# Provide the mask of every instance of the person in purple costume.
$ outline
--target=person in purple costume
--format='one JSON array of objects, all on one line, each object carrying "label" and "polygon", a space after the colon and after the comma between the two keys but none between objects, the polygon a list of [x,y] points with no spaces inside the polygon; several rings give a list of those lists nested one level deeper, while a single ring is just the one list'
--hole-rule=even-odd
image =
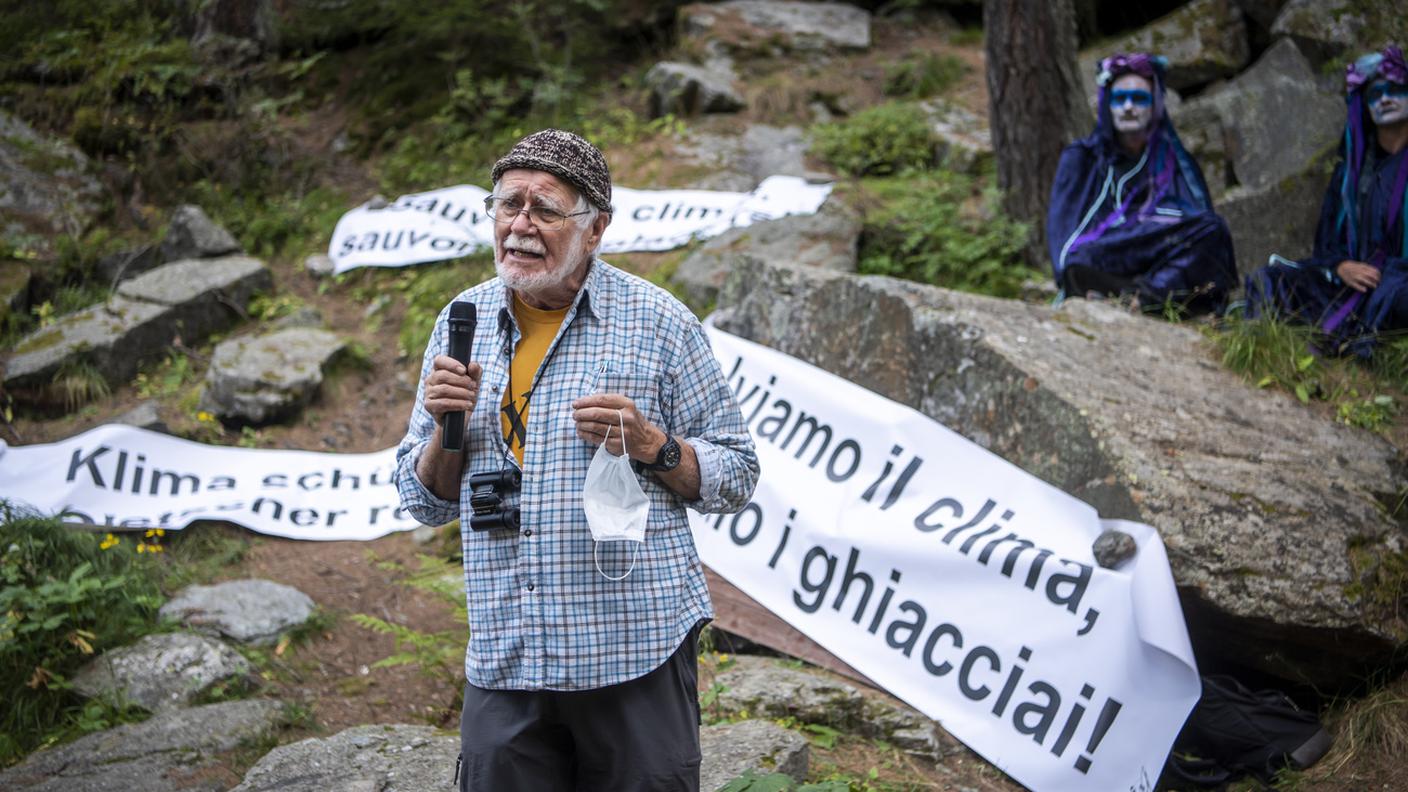
[{"label": "person in purple costume", "polygon": [[1231,236],[1225,221],[1214,212],[1202,171],[1181,144],[1164,105],[1166,59],[1144,53],[1116,54],[1098,63],[1098,117],[1094,133],[1064,148],[1052,188],[1046,230],[1055,280],[1064,297],[1118,297],[1147,312],[1161,312],[1170,307],[1185,315],[1221,311],[1237,281]]},{"label": "person in purple costume", "polygon": [[1341,155],[1323,202],[1312,256],[1295,262],[1273,256],[1271,263],[1250,275],[1246,283],[1248,317],[1270,315],[1317,326],[1326,336],[1317,347],[1326,352],[1371,357],[1375,341],[1390,332],[1408,330],[1408,199],[1408,65],[1400,48],[1390,45],[1380,52],[1365,55],[1348,66],[1346,76],[1347,121]]}]

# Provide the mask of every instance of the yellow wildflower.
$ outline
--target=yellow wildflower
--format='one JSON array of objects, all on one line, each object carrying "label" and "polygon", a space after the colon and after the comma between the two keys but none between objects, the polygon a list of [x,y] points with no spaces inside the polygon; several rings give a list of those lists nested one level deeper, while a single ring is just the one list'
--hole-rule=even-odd
[{"label": "yellow wildflower", "polygon": [[100,550],[107,550],[120,543],[121,539],[108,532],[104,539],[100,544]]},{"label": "yellow wildflower", "polygon": [[197,413],[197,421],[204,423],[211,423],[215,421],[215,417],[212,413],[202,410]]}]

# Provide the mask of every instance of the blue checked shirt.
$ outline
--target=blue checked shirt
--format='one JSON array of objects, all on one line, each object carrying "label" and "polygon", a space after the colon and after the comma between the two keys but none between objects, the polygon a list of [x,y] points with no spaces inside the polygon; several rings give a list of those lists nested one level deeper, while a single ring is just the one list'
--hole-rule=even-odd
[{"label": "blue checked shirt", "polygon": [[[458,503],[439,498],[421,484],[414,468],[435,427],[432,416],[422,406],[424,382],[435,356],[446,353],[448,306],[440,313],[423,359],[420,387],[406,436],[397,449],[397,483],[403,507],[424,524],[442,524],[460,517],[470,635],[465,661],[466,680],[482,689],[585,690],[636,679],[663,664],[694,624],[713,615],[701,564],[690,533],[685,506],[707,513],[738,511],[748,502],[760,472],[753,442],[699,322],[681,303],[659,288],[596,259],[548,352],[530,403],[520,497],[509,499],[522,510],[520,530],[473,531],[469,527],[470,476],[518,464],[502,436],[499,410],[508,381],[510,359],[520,337],[503,284],[495,278],[455,297],[476,304],[478,320],[470,357],[484,368],[477,406],[466,422],[466,461]],[[576,436],[570,403],[595,391],[623,393],[659,428],[690,443],[699,459],[701,498],[687,503],[646,470],[637,476],[651,503],[645,543],[607,542],[596,548],[602,572],[615,578],[627,569],[638,547],[634,568],[622,581],[607,580],[593,562],[593,542],[582,506],[582,486],[596,448]]]}]

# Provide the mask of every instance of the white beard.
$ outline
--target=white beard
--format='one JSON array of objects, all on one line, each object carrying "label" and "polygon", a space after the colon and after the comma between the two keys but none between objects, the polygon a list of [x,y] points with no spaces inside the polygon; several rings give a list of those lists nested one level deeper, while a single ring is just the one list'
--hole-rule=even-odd
[{"label": "white beard", "polygon": [[[581,233],[574,237],[556,269],[543,268],[526,271],[505,267],[500,254],[495,256],[495,270],[501,281],[511,290],[531,296],[548,295],[560,290],[576,271],[583,259],[586,233]],[[532,238],[521,238],[511,234],[503,242],[503,248],[513,247],[529,252],[544,253],[545,248],[540,241]]]}]

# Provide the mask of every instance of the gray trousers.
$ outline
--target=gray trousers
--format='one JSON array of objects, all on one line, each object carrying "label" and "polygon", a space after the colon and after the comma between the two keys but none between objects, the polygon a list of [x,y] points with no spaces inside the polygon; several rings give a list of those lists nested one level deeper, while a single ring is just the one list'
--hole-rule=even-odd
[{"label": "gray trousers", "polygon": [[536,691],[486,690],[466,684],[461,722],[461,763],[458,782],[460,792],[699,792],[700,765],[697,640],[702,623],[691,630],[679,648],[661,666],[639,678],[609,687],[584,691]]}]

